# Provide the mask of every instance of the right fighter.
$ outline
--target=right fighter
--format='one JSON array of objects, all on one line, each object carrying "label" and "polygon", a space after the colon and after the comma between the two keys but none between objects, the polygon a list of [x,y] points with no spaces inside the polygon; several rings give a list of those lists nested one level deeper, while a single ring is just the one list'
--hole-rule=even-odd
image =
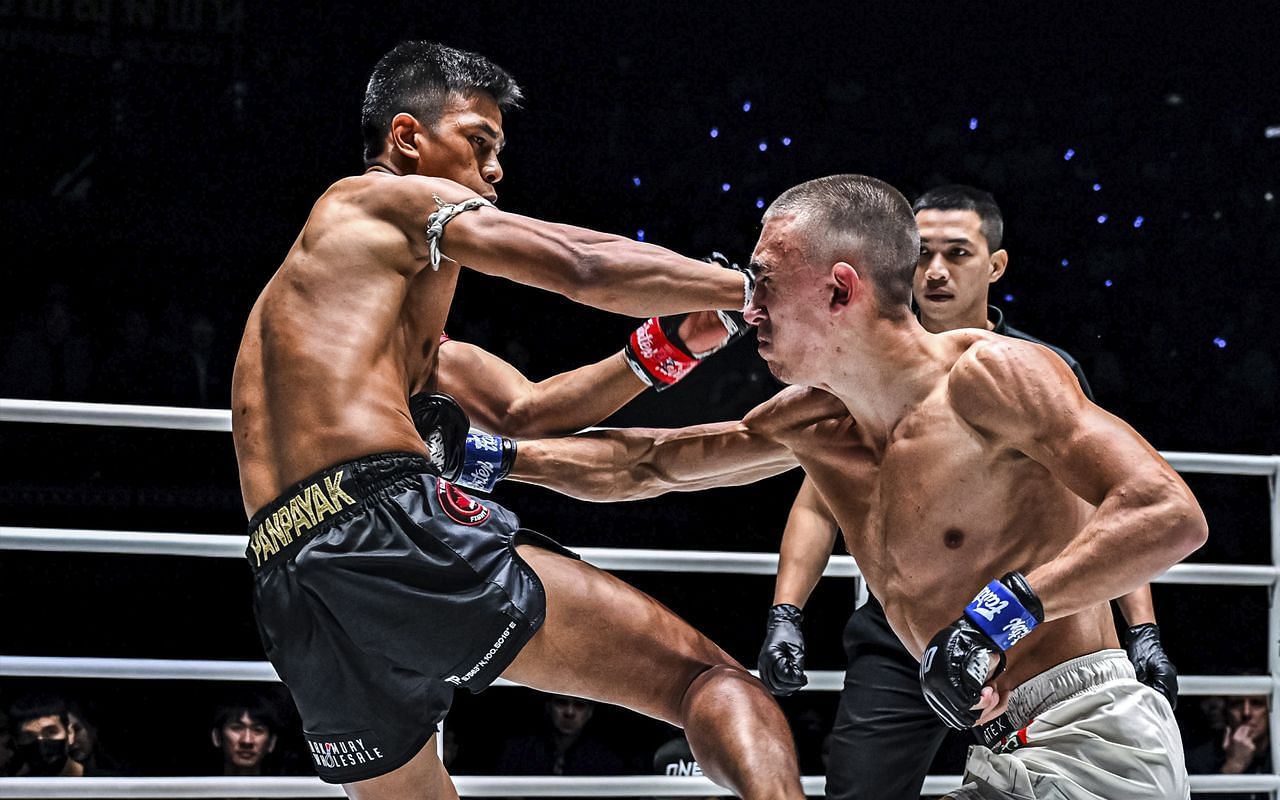
[{"label": "right fighter", "polygon": [[1130,426],[1090,402],[1062,359],[1046,347],[972,328],[931,335],[908,307],[921,243],[909,203],[889,185],[865,176],[840,175],[800,184],[771,204],[751,263],[758,279],[746,319],[757,328],[760,353],[776,376],[792,385],[739,421],[672,430],[611,430],[522,444],[511,476],[591,500],[628,499],[751,481],[801,465],[833,515],[895,634],[916,659],[924,699],[941,721],[958,730],[976,727],[984,745],[971,749],[963,785],[953,798],[1188,798],[1189,788],[1180,737],[1169,703],[1137,677],[1118,643],[1108,601],[1133,591],[1201,546],[1208,532],[1203,513],[1179,475]]},{"label": "right fighter", "polygon": [[[459,473],[469,422],[454,400],[438,393],[440,340],[461,266],[550,290],[603,309],[636,316],[741,308],[749,277],[624,238],[501,212],[492,206],[502,174],[503,114],[521,95],[511,76],[480,56],[425,42],[407,42],[385,55],[372,72],[362,112],[367,171],[337,182],[317,201],[292,248],[250,311],[231,387],[233,432],[249,532],[255,610],[265,651],[295,699],[318,774],[356,798],[457,797],[431,740],[458,687],[478,692],[500,676],[536,689],[613,702],[683,727],[705,774],[747,799],[803,797],[791,736],[776,701],[740,664],[656,601],[520,525],[514,513],[472,498],[439,476]],[[682,357],[650,345],[669,329],[656,321],[646,343],[655,367],[679,370]]]},{"label": "right fighter", "polygon": [[[893,633],[874,594],[850,616],[843,636],[848,662],[832,735],[825,794],[833,800],[912,800],[919,797],[927,771],[948,730],[927,705],[919,687],[918,664]],[[922,327],[934,333],[975,327],[1040,344],[1044,342],[1006,324],[1004,312],[988,300],[989,288],[1002,277],[1008,265],[1008,253],[1002,246],[1004,226],[1001,210],[989,193],[969,186],[955,185],[931,188],[912,204],[922,241],[912,291]],[[758,662],[761,679],[777,695],[789,695],[805,685],[802,610],[827,563],[837,536],[837,522],[811,480],[804,480],[783,532],[774,597]],[[1128,623],[1125,646],[1139,679],[1162,693],[1175,708],[1177,699],[1176,673],[1161,645],[1148,585],[1117,600]],[[1065,351],[1047,344],[1073,371],[1085,396],[1094,400],[1080,364]]]}]

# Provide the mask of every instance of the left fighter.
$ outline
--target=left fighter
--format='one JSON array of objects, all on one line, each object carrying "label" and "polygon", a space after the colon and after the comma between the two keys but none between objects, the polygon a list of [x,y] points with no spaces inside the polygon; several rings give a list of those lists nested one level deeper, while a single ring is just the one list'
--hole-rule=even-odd
[{"label": "left fighter", "polygon": [[249,529],[248,559],[255,572],[255,608],[266,653],[294,695],[318,773],[357,798],[458,796],[430,741],[458,686],[479,691],[499,676],[540,689],[615,703],[682,726],[705,773],[743,798],[802,798],[793,744],[780,709],[762,685],[711,641],[652,599],[527,529],[506,509],[468,497],[438,475],[455,472],[469,422],[456,404],[441,394],[417,409],[429,428],[425,445],[410,416],[410,390],[434,388],[430,375],[461,266],[556,292],[594,307],[635,316],[740,308],[751,293],[749,277],[619,237],[501,212],[492,206],[501,177],[502,113],[521,99],[511,76],[480,56],[425,42],[408,42],[386,54],[372,72],[362,112],[367,172],[338,181],[321,196],[283,263],[256,301],[247,322],[233,378],[233,432]]}]

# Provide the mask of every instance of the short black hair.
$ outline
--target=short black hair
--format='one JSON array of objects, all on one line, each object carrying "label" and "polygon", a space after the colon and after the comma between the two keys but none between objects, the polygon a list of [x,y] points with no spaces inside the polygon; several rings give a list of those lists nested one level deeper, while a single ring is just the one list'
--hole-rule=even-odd
[{"label": "short black hair", "polygon": [[407,41],[401,43],[381,58],[373,69],[366,91],[362,109],[362,129],[365,162],[370,163],[382,153],[391,120],[400,112],[410,113],[426,126],[434,125],[439,118],[450,93],[484,92],[492,96],[503,111],[518,107],[523,98],[522,90],[508,73],[481,55],[426,41]]},{"label": "short black hair", "polygon": [[220,729],[238,720],[243,715],[247,714],[251,720],[267,727],[272,734],[277,733],[283,725],[280,711],[272,700],[255,692],[242,692],[225,698],[215,706],[212,723],[213,730]]},{"label": "short black hair", "polygon": [[920,246],[918,229],[909,203],[901,193],[883,181],[865,175],[843,174],[812,180],[789,189],[777,198],[766,211],[765,219],[780,214],[796,214],[805,227],[803,248],[811,261],[838,258],[847,250],[856,251],[863,275],[874,286],[882,316],[893,317],[907,313]]},{"label": "short black hair", "polygon": [[57,716],[65,727],[69,729],[70,724],[67,701],[58,695],[40,693],[21,696],[7,709],[8,725],[11,734],[16,736],[26,722],[46,716]]},{"label": "short black hair", "polygon": [[987,242],[989,250],[993,252],[1001,248],[1003,233],[1003,219],[1001,211],[992,194],[968,185],[958,184],[951,184],[933,188],[922,194],[911,207],[915,214],[924,209],[974,211],[979,216],[981,223],[981,231]]}]

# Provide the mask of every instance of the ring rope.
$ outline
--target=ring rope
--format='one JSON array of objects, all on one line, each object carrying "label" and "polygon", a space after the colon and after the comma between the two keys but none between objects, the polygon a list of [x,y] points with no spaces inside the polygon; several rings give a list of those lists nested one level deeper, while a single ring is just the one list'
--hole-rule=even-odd
[{"label": "ring rope", "polygon": [[[232,558],[244,558],[244,538],[237,535],[0,526],[0,550],[23,550]],[[777,572],[778,554],[750,552],[583,547],[574,549],[590,564],[612,571],[653,571],[771,575]],[[1193,564],[1182,563],[1174,566],[1153,580],[1160,583],[1248,586],[1273,586],[1280,577],[1280,569],[1269,565]],[[860,571],[851,556],[832,556],[823,577],[861,577]]]},{"label": "ring rope", "polygon": [[231,417],[229,409],[212,409],[160,406],[12,399],[0,399],[0,421],[166,429],[178,430],[231,432]]},{"label": "ring rope", "polygon": [[[35,400],[0,398],[0,421],[35,423],[63,424],[231,432],[231,410],[160,406]],[[1161,452],[1162,456],[1179,472],[1272,476],[1280,472],[1280,456],[1269,456],[1180,452]]]},{"label": "ring rope", "polygon": [[[0,677],[44,677],[110,679],[193,680],[280,682],[279,676],[268,661],[116,658],[0,655]],[[1274,689],[1271,676],[1207,676],[1179,675],[1179,696],[1236,695],[1270,695]],[[808,682],[801,691],[841,691],[845,675],[842,670],[806,670]],[[492,686],[518,686],[500,677]]]},{"label": "ring rope", "polygon": [[[0,526],[0,550],[28,550],[231,558],[245,558],[245,535],[183,533]],[[772,575],[777,572],[778,556],[772,553],[584,547],[575,549],[586,561],[605,570],[662,571]],[[851,556],[834,556],[824,575],[831,577],[861,577]],[[1248,576],[1249,582],[1262,581],[1262,576]]]},{"label": "ring rope", "polygon": [[[6,798],[270,798],[343,797],[343,788],[309,777],[248,777],[214,776],[202,777],[132,778],[86,777],[77,779],[20,777],[0,779]],[[699,776],[544,777],[452,776],[461,797],[553,797],[558,796],[621,797],[730,796],[732,792]],[[1216,793],[1275,792],[1280,789],[1280,778],[1275,775],[1199,775],[1190,777],[1192,793]],[[938,796],[959,787],[962,778],[957,775],[931,775],[926,777],[921,794]],[[801,777],[806,796],[824,796],[825,777],[820,776]]]}]

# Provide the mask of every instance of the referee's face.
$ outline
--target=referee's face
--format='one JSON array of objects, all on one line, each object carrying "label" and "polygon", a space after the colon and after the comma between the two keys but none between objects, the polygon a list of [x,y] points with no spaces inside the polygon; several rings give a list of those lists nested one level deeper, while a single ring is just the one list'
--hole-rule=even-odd
[{"label": "referee's face", "polygon": [[913,282],[913,292],[925,327],[934,332],[964,327],[986,327],[988,287],[1002,276],[1008,258],[1003,250],[991,253],[981,229],[981,218],[973,211],[922,209],[916,216],[921,239],[921,248]]}]

